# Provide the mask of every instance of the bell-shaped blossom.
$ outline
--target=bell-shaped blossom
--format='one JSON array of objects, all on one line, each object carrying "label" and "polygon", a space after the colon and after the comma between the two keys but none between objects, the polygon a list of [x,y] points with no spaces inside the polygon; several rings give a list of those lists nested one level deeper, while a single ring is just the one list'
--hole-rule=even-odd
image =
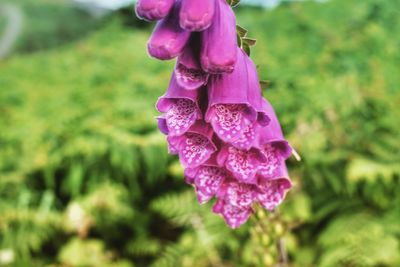
[{"label": "bell-shaped blossom", "polygon": [[[237,54],[238,60],[234,71],[229,74],[211,75],[208,85],[208,108],[204,119],[211,124],[215,132],[222,141],[227,142],[234,142],[242,136],[247,126],[253,123],[257,120],[257,112],[256,108],[259,109],[260,95],[253,94],[248,93],[253,90],[249,86],[249,82],[246,63],[246,56],[241,49],[237,48],[240,52]],[[250,97],[255,95],[255,99]]]},{"label": "bell-shaped blossom", "polygon": [[194,31],[203,31],[211,25],[215,10],[216,0],[182,0],[182,6],[180,12],[180,24],[182,28],[187,30]]},{"label": "bell-shaped blossom", "polygon": [[256,194],[258,202],[266,209],[270,211],[274,210],[277,206],[281,204],[285,196],[287,191],[292,187],[292,183],[288,177],[287,169],[284,163],[279,168],[278,173],[274,179],[263,179],[265,178],[260,179],[258,185]]},{"label": "bell-shaped blossom", "polygon": [[137,16],[138,17],[142,19],[150,21],[159,20],[167,16],[169,13],[175,2],[175,0],[138,0],[136,4],[135,9]]},{"label": "bell-shaped blossom", "polygon": [[211,26],[204,31],[202,33],[201,65],[206,72],[213,73],[228,73],[232,72],[235,66],[237,54],[236,18],[231,8],[225,0],[216,0],[215,12]]},{"label": "bell-shaped blossom", "polygon": [[229,227],[233,228],[233,229],[237,228],[248,220],[248,219],[253,212],[252,208],[250,207],[244,208],[237,206],[231,204],[223,199],[218,199],[214,206],[213,207],[213,212],[222,216]]},{"label": "bell-shaped blossom", "polygon": [[177,59],[177,63],[174,70],[175,74],[178,84],[188,90],[192,90],[197,89],[207,83],[208,77],[209,77],[208,73],[204,72],[200,65],[199,60],[199,41],[197,34],[193,34],[191,39],[185,47],[183,51]]},{"label": "bell-shaped blossom", "polygon": [[240,50],[240,54],[241,53],[246,65],[247,72],[248,78],[248,88],[247,86],[249,102],[256,109],[257,113],[257,123],[262,126],[267,126],[271,120],[270,116],[274,114],[269,114],[270,110],[267,107],[262,96],[262,92],[259,77],[258,79],[258,74],[256,66],[247,54],[242,50]]},{"label": "bell-shaped blossom", "polygon": [[241,150],[225,143],[220,150],[217,157],[218,164],[221,166],[225,166],[227,170],[229,170],[236,179],[242,183],[255,184],[257,183],[257,179],[256,175],[259,167],[265,160],[264,155],[257,149],[253,148],[249,150]]},{"label": "bell-shaped blossom", "polygon": [[273,108],[267,100],[263,99],[263,109],[268,115],[270,119],[268,126],[260,129],[258,137],[258,148],[263,151],[264,154],[270,153],[275,153],[285,160],[292,154],[292,148],[284,137],[279,121]]},{"label": "bell-shaped blossom", "polygon": [[212,128],[207,124],[200,120],[198,120],[185,134],[178,136],[173,136],[169,135],[167,139],[169,146],[170,151],[174,151],[178,153],[181,163],[184,168],[194,168],[204,164],[217,149],[212,140],[213,134]]},{"label": "bell-shaped blossom", "polygon": [[169,86],[166,93],[157,101],[156,107],[159,112],[163,112],[164,114],[158,118],[158,124],[160,129],[164,134],[168,134],[172,136],[181,135],[185,133],[197,120],[202,118],[201,111],[197,104],[198,98],[198,91],[186,90],[179,85],[176,80],[175,75],[172,75]]},{"label": "bell-shaped blossom", "polygon": [[206,203],[208,201],[217,194],[223,182],[228,178],[228,174],[226,170],[222,167],[218,166],[216,161],[215,156],[211,156],[211,158],[201,166],[194,168],[185,170],[185,178],[186,182],[194,185],[196,189],[197,198],[200,204]]},{"label": "bell-shaped blossom", "polygon": [[231,205],[242,208],[247,208],[251,207],[253,203],[256,198],[256,186],[249,184],[241,183],[234,179],[227,179],[221,186],[219,190],[217,195],[218,199],[224,199],[226,203],[228,203]]},{"label": "bell-shaped blossom", "polygon": [[190,32],[181,28],[179,24],[179,19],[178,17],[180,6],[179,2],[176,2],[175,6],[167,17],[158,22],[151,36],[147,46],[149,55],[158,59],[163,60],[168,60],[177,57],[182,51],[190,37]]}]

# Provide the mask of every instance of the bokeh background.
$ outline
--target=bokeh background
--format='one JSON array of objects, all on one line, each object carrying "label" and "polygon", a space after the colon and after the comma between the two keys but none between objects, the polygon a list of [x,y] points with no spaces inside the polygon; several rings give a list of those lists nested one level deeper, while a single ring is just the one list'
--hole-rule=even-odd
[{"label": "bokeh background", "polygon": [[[361,266],[400,267],[400,0],[341,0],[319,1],[257,1],[266,7],[242,4],[236,10],[239,23],[259,42],[252,50],[252,57],[259,67],[260,78],[271,81],[263,93],[274,106],[289,140],[302,157],[302,161],[289,160],[290,174],[296,185],[276,214],[261,213],[238,230],[230,230],[219,217],[211,213],[210,205],[198,206],[191,188],[183,182],[182,170],[176,158],[168,155],[164,138],[156,129],[154,104],[168,84],[173,62],[160,62],[147,57],[146,43],[153,25],[137,20],[132,11],[133,3],[120,1],[15,0],[1,0],[0,5],[0,187],[0,266],[95,266],[105,267],[162,266],[187,267],[276,266],[284,246],[289,259],[287,266],[356,267]],[[104,2],[95,8],[93,2]]]}]

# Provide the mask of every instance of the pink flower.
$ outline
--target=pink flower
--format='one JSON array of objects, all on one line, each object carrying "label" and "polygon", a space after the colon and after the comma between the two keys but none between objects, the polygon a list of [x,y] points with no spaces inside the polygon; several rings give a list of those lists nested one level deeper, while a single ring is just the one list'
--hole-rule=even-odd
[{"label": "pink flower", "polygon": [[139,18],[151,21],[162,19],[168,15],[175,2],[175,0],[138,0],[136,5],[135,8],[136,13]]},{"label": "pink flower", "polygon": [[182,7],[180,13],[180,24],[182,28],[187,30],[194,31],[202,31],[206,29],[211,25],[215,10],[216,0],[182,0]]},{"label": "pink flower", "polygon": [[182,165],[186,168],[192,168],[197,167],[201,165],[207,161],[210,157],[217,149],[212,140],[213,133],[212,128],[208,125],[201,121],[197,121],[186,133],[180,136],[168,136],[167,139],[171,151],[178,154]]},{"label": "pink flower", "polygon": [[[237,54],[236,18],[231,8],[225,0],[215,0],[216,6],[211,26],[204,31],[202,33],[201,56],[200,56],[202,68],[209,73],[229,73],[233,71],[235,66]],[[209,0],[202,0],[207,1]]]},{"label": "pink flower", "polygon": [[[292,184],[288,174],[285,161],[292,153],[292,148],[284,137],[279,121],[271,105],[262,95],[256,66],[243,50],[237,47],[236,20],[232,10],[225,0],[177,0],[172,9],[170,0],[139,0],[136,8],[138,15],[148,20],[160,19],[148,43],[148,51],[151,56],[163,60],[178,57],[167,91],[157,102],[156,107],[161,114],[158,118],[158,125],[161,132],[167,135],[168,149],[171,154],[177,154],[184,169],[185,181],[193,186],[199,203],[203,204],[215,198],[213,212],[222,216],[229,227],[236,228],[246,222],[253,212],[253,205],[259,205],[271,211],[281,204]],[[203,31],[200,33],[193,33],[189,31]]]},{"label": "pink flower", "polygon": [[168,16],[158,22],[154,30],[148,43],[148,51],[149,55],[155,58],[162,60],[169,60],[178,56],[182,51],[190,37],[190,32],[183,29],[179,26],[179,20],[178,16],[180,7],[180,5],[178,1]]},{"label": "pink flower", "polygon": [[198,91],[192,91],[186,90],[180,86],[178,84],[174,75],[172,75],[169,86],[166,93],[157,101],[156,107],[159,112],[163,112],[164,114],[158,118],[160,130],[165,134],[168,134],[172,136],[182,135],[198,120],[202,118],[201,112],[197,102],[198,96]]}]

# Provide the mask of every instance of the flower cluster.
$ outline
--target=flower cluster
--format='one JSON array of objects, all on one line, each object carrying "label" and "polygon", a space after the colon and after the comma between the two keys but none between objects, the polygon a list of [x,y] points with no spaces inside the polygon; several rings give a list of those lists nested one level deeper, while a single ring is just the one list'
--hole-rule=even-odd
[{"label": "flower cluster", "polygon": [[198,200],[202,204],[215,197],[214,212],[221,215],[230,227],[236,228],[245,222],[253,212],[253,205],[257,203],[272,212],[282,201],[287,191],[292,185],[287,172],[285,161],[292,153],[292,148],[284,138],[279,122],[271,105],[262,95],[256,67],[250,58],[237,44],[236,18],[229,4],[224,0],[138,0],[135,11],[139,17],[149,21],[158,21],[148,43],[149,56],[162,60],[168,60],[177,57],[176,64],[166,93],[157,101],[156,109],[163,114],[158,117],[158,125],[161,131],[166,134],[170,153],[178,155],[181,163],[185,169],[185,181],[194,186]]}]

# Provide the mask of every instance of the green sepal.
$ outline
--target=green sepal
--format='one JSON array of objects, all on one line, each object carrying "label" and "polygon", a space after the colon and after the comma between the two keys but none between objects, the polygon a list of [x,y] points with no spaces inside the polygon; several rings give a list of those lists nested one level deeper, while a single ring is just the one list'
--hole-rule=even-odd
[{"label": "green sepal", "polygon": [[242,44],[242,48],[250,58],[250,46],[243,42]]},{"label": "green sepal", "polygon": [[251,47],[252,46],[254,46],[256,44],[257,40],[255,39],[249,38],[247,37],[243,37],[242,40],[242,42],[246,44]]},{"label": "green sepal", "polygon": [[262,90],[264,90],[268,88],[270,84],[270,81],[268,80],[260,80],[260,85]]},{"label": "green sepal", "polygon": [[239,36],[242,38],[247,36],[248,30],[244,28],[239,25],[236,25],[236,29]]},{"label": "green sepal", "polygon": [[227,0],[228,4],[233,7],[236,7],[240,2],[240,0]]},{"label": "green sepal", "polygon": [[243,44],[241,36],[240,37],[239,33],[237,33],[237,39],[238,47],[242,47]]}]

